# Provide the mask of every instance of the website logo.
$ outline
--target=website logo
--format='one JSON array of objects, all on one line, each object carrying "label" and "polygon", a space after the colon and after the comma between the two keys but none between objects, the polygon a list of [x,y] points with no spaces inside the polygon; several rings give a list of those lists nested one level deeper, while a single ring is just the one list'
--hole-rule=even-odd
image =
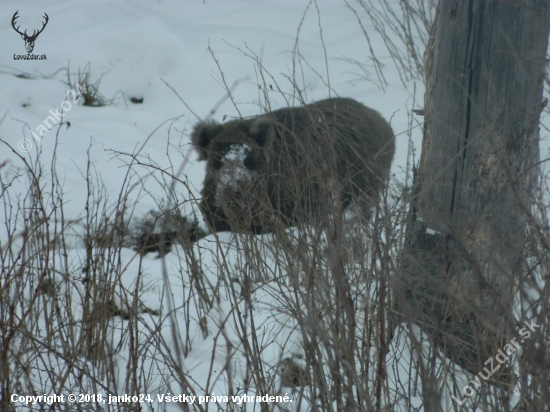
[{"label": "website logo", "polygon": [[[44,13],[44,18],[45,20],[41,29],[33,31],[32,35],[28,35],[26,29],[23,33],[19,30],[20,26],[16,26],[16,21],[18,17],[18,11],[16,11],[12,18],[12,21],[11,21],[13,29],[22,37],[25,42],[25,47],[28,54],[32,54],[35,44],[35,42],[39,35],[43,31],[47,24],[49,20],[48,14]],[[15,59],[15,54],[14,57]]]}]

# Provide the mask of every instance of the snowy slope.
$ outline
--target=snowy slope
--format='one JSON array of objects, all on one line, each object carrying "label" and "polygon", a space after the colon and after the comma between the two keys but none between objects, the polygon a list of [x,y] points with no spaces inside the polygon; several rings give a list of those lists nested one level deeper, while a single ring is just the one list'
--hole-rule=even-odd
[{"label": "snowy slope", "polygon": [[[285,93],[292,93],[292,51],[295,47],[297,30],[308,2],[256,2],[252,1],[210,2],[119,2],[100,1],[96,2],[72,2],[45,8],[31,2],[24,8],[20,2],[5,2],[3,7],[5,19],[1,29],[0,62],[4,73],[25,73],[48,76],[68,66],[73,74],[90,62],[92,82],[101,77],[100,92],[108,99],[113,99],[114,105],[100,108],[74,107],[64,115],[72,127],[61,132],[59,138],[58,159],[65,173],[65,188],[75,203],[72,213],[78,217],[82,206],[78,201],[83,195],[78,164],[82,167],[90,140],[95,144],[90,154],[104,176],[110,176],[105,182],[110,192],[116,192],[121,185],[120,161],[114,160],[108,149],[130,152],[154,132],[144,151],[161,166],[166,165],[167,146],[174,145],[186,152],[188,147],[187,133],[196,119],[162,80],[174,88],[196,114],[203,118],[225,95],[219,70],[208,48],[212,49],[229,86],[242,79],[234,91],[234,100],[243,116],[258,114],[263,100],[260,96],[255,62],[243,54],[262,56],[262,64],[273,77],[268,83],[275,87],[275,81]],[[376,109],[391,121],[396,134],[406,131],[406,109],[414,106],[396,77],[386,76],[391,84],[385,93],[371,83],[357,79],[356,68],[339,59],[345,57],[367,62],[366,43],[354,16],[342,3],[327,1],[319,4],[331,88],[339,95],[352,97]],[[68,90],[66,72],[59,72],[51,79],[21,79],[5,74],[1,77],[0,111],[7,115],[0,130],[1,136],[14,147],[24,137],[34,140],[30,134],[62,103]],[[299,48],[306,61],[319,75],[306,66],[299,78],[305,85],[307,102],[328,97],[329,93],[320,76],[327,78],[325,56],[320,37],[317,11],[311,5],[301,27]],[[47,61],[13,60],[13,54],[24,54],[24,43],[9,23],[11,15],[19,9],[21,27],[40,27],[42,13],[47,12],[50,19],[47,27],[37,39],[34,53],[47,55]],[[195,187],[200,188],[203,176],[203,165],[190,162],[184,172]],[[240,115],[227,98],[213,116],[216,120]],[[404,165],[407,139],[402,134],[398,139],[398,152],[394,166]],[[42,149],[47,158],[52,151],[55,129],[45,136]],[[272,108],[284,107],[286,103],[278,91],[269,91]],[[169,144],[166,120],[178,118]],[[130,97],[144,97],[143,105],[129,104]],[[139,211],[148,211],[145,200],[139,202]],[[182,159],[175,157],[172,161],[177,165]],[[387,61],[388,72],[392,70],[391,62]]]}]

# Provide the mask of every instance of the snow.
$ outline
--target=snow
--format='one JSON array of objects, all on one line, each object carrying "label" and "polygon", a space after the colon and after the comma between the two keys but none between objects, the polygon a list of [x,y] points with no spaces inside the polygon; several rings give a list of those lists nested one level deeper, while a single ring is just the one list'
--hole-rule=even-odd
[{"label": "snow", "polygon": [[243,166],[245,161],[247,156],[251,150],[251,146],[244,144],[232,144],[227,152],[224,156],[222,160],[223,163],[229,162],[238,163]]},{"label": "snow", "polygon": [[[0,30],[0,140],[0,163],[7,161],[8,168],[0,169],[4,180],[24,170],[21,157],[31,163],[39,157],[45,166],[54,161],[63,193],[65,219],[76,222],[73,246],[67,258],[76,280],[83,281],[82,227],[88,190],[86,180],[88,165],[104,186],[106,203],[116,204],[121,188],[127,184],[129,165],[138,160],[146,166],[132,169],[133,179],[143,179],[141,189],[130,190],[128,201],[135,217],[154,209],[166,195],[164,188],[168,178],[159,171],[165,169],[179,178],[175,190],[181,199],[198,199],[205,172],[190,146],[189,133],[197,118],[209,117],[220,122],[262,113],[268,103],[272,109],[335,96],[351,97],[380,112],[390,123],[397,137],[397,151],[391,172],[401,180],[407,162],[409,110],[422,107],[422,81],[408,83],[405,89],[382,42],[374,43],[388,82],[382,89],[375,81],[366,81],[349,59],[368,63],[368,46],[356,18],[343,1],[319,0],[315,4],[293,0],[242,0],[220,1],[143,0],[93,1],[69,0],[61,3],[7,0],[3,1],[4,18]],[[192,302],[189,279],[182,264],[184,253],[178,248],[164,260],[148,255],[142,259],[129,249],[123,249],[120,257],[124,270],[115,293],[115,303],[122,309],[130,307],[137,287],[142,305],[161,314],[140,314],[139,337],[145,348],[142,369],[148,371],[146,391],[152,394],[190,394],[174,371],[174,366],[163,362],[160,351],[174,351],[174,319],[179,340],[190,348],[182,363],[196,394],[228,395],[226,352],[238,348],[238,322],[234,322],[236,303],[231,299],[243,292],[229,293],[232,288],[242,289],[238,274],[250,269],[237,236],[223,232],[216,241],[212,234],[195,244],[208,291],[224,277],[222,297],[207,314],[207,330],[201,329],[200,319],[205,313]],[[276,254],[266,248],[264,259],[267,265],[255,274],[263,280],[254,294],[254,324],[265,339],[262,354],[265,363],[273,367],[282,359],[302,353],[300,330],[281,305],[278,296],[295,290],[290,286],[283,292],[271,280],[284,274],[267,272],[279,270]],[[89,64],[92,83],[99,81],[99,92],[113,103],[100,108],[74,104],[68,83],[68,69],[74,86],[77,74]],[[123,388],[128,378],[129,346],[128,322],[120,317],[113,320],[111,340],[119,349],[114,358],[117,375],[110,388]],[[13,60],[13,54],[24,54],[24,42],[11,27],[8,17],[18,9],[21,28],[39,28],[45,11],[49,16],[48,25],[36,40],[34,54],[47,54],[47,60]],[[62,121],[41,138],[37,128],[59,108],[64,107]],[[400,374],[405,374],[410,361],[407,347],[396,345],[389,356],[402,356]],[[242,383],[245,367],[237,355],[232,366],[235,380]],[[179,404],[152,402],[147,410],[180,410]],[[150,331],[158,328],[166,346],[146,343]],[[11,189],[24,194],[28,189],[25,178],[18,178]],[[411,133],[415,147],[420,148],[421,126],[416,124]],[[76,298],[71,312],[78,317],[82,310],[81,301]],[[304,95],[298,96],[289,80],[295,77]],[[23,138],[33,146],[26,153],[18,148]],[[59,287],[83,291],[83,282]],[[288,388],[280,387],[279,395],[298,396]],[[144,98],[142,105],[129,102],[132,97]],[[42,179],[52,181],[47,166]],[[246,152],[231,152],[238,161]],[[196,210],[195,201],[181,207]],[[4,245],[8,236],[2,231],[0,239]],[[298,49],[303,60],[293,60]],[[232,99],[227,98],[227,88],[232,88]],[[55,276],[59,284],[66,282],[60,275]],[[247,395],[255,395],[255,389],[250,386]],[[257,410],[251,402],[245,410]],[[218,245],[226,245],[220,256]],[[24,72],[29,78],[15,76]]]},{"label": "snow", "polygon": [[428,227],[427,227],[425,231],[426,234],[433,236],[437,235],[441,235],[441,232],[435,230]]},{"label": "snow", "polygon": [[258,173],[248,169],[244,166],[244,162],[251,149],[248,145],[241,144],[239,145],[232,144],[229,149],[222,159],[222,166],[219,172],[220,180],[221,184],[218,191],[224,189],[234,189],[238,188],[240,184],[251,182]]}]

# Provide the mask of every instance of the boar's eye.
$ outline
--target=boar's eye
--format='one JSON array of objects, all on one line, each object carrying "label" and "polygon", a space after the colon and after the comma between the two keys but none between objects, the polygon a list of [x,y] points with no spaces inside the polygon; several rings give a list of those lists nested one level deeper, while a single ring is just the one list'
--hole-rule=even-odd
[{"label": "boar's eye", "polygon": [[212,158],[212,166],[214,169],[215,170],[219,170],[222,166],[223,162],[222,161],[222,157],[217,153],[215,154],[213,154],[211,160]]},{"label": "boar's eye", "polygon": [[248,169],[250,170],[254,170],[256,165],[255,159],[254,159],[252,155],[248,155],[245,159],[243,163],[243,166]]}]

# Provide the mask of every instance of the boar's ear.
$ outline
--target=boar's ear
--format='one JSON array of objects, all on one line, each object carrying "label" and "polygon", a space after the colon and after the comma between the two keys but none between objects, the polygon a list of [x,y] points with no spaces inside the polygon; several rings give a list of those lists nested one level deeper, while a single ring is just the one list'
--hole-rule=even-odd
[{"label": "boar's ear", "polygon": [[250,136],[259,146],[264,147],[269,140],[272,139],[273,133],[273,121],[266,116],[262,116],[252,121],[249,130]]},{"label": "boar's ear", "polygon": [[197,151],[199,155],[199,160],[207,160],[207,148],[211,142],[222,130],[222,126],[218,123],[214,121],[201,121],[195,125],[191,134],[191,141],[194,147]]}]

